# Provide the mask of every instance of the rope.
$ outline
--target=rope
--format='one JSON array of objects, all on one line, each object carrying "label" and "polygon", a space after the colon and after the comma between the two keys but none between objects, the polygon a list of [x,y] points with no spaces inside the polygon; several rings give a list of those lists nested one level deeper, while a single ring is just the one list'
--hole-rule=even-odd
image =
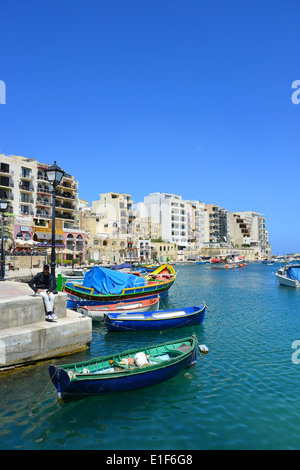
[{"label": "rope", "polygon": [[27,413],[29,414],[34,406],[41,397],[43,395],[50,384],[55,375],[57,371],[57,370],[56,368],[54,373],[45,387],[38,397],[33,403],[31,407],[29,409]]}]

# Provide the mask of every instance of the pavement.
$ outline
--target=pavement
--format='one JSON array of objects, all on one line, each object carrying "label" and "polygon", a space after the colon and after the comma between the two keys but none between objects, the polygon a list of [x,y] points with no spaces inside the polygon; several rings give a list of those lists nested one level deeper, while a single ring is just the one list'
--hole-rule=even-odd
[{"label": "pavement", "polygon": [[34,295],[34,291],[31,289],[27,283],[31,278],[39,272],[41,272],[41,267],[37,268],[26,268],[14,271],[5,271],[5,280],[0,282],[0,300],[5,299],[13,299],[14,297],[18,297],[26,295]]},{"label": "pavement", "polygon": [[21,282],[21,279],[25,279],[33,277],[36,273],[41,270],[35,269],[23,269],[18,271],[11,271],[5,272],[5,280],[0,282],[0,299],[2,300],[7,299],[11,299],[22,296],[27,295],[34,294],[33,290],[30,288],[26,282]]},{"label": "pavement", "polygon": [[[0,299],[11,299],[18,296],[34,294],[34,292],[27,284],[30,279],[38,273],[42,271],[41,267],[37,268],[25,268],[18,270],[11,270],[5,271],[5,280],[0,282]],[[70,272],[70,268],[56,268],[56,274],[61,273],[66,275]]]}]

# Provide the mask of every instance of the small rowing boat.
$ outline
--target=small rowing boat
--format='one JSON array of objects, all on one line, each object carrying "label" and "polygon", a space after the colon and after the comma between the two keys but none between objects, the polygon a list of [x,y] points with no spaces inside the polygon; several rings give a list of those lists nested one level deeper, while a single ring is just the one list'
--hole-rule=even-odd
[{"label": "small rowing boat", "polygon": [[194,325],[202,323],[204,320],[206,306],[202,304],[202,305],[173,310],[163,310],[143,312],[104,312],[104,321],[106,326],[109,331],[139,331],[162,330]]},{"label": "small rowing boat", "polygon": [[83,315],[88,316],[94,321],[104,321],[104,314],[108,313],[113,314],[126,314],[138,312],[147,312],[156,309],[159,305],[159,296],[154,297],[156,298],[143,299],[133,302],[122,302],[114,304],[105,304],[101,305],[85,306],[77,307],[77,311]]},{"label": "small rowing boat", "polygon": [[158,345],[132,349],[119,353],[94,358],[88,361],[57,366],[49,365],[49,373],[51,380],[58,392],[58,399],[73,396],[86,396],[129,391],[157,384],[173,377],[182,370],[196,363],[198,349],[206,353],[208,350],[205,345],[198,346],[196,335],[166,342]]}]

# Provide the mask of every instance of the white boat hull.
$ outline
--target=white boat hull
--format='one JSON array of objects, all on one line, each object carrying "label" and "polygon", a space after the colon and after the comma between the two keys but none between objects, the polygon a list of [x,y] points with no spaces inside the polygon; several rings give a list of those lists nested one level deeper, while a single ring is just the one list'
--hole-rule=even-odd
[{"label": "white boat hull", "polygon": [[77,310],[79,312],[83,315],[88,316],[94,321],[103,321],[105,313],[115,313],[130,314],[130,313],[154,311],[158,308],[159,304],[159,298],[154,299],[145,306],[143,306],[143,302],[137,301],[131,304],[126,305],[125,303],[117,305],[115,311],[110,308],[106,308],[102,306],[86,307],[88,308],[82,307],[78,307]]},{"label": "white boat hull", "polygon": [[300,285],[299,281],[288,278],[285,276],[281,275],[277,273],[276,275],[278,282],[282,285],[293,287],[295,288],[300,287]]}]

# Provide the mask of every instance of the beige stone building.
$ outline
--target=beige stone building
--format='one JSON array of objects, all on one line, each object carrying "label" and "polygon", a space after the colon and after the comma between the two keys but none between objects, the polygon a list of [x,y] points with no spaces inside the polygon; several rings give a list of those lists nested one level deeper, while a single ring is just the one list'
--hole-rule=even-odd
[{"label": "beige stone building", "polygon": [[255,257],[262,258],[271,256],[271,247],[268,238],[268,232],[266,229],[266,221],[264,215],[253,211],[243,211],[237,212],[228,213],[228,224],[230,237],[235,246],[248,248],[254,251]]},{"label": "beige stone building", "polygon": [[[37,251],[51,245],[52,231],[52,187],[47,178],[46,171],[53,163],[42,163],[35,159],[21,156],[0,154],[0,191],[9,201],[7,212],[13,215],[7,217],[7,223],[15,241],[14,245],[17,250],[34,247]],[[78,182],[72,175],[65,172],[63,179],[56,188],[55,219],[57,256],[79,258],[81,262],[85,260],[85,232],[80,230],[78,216]]]}]

